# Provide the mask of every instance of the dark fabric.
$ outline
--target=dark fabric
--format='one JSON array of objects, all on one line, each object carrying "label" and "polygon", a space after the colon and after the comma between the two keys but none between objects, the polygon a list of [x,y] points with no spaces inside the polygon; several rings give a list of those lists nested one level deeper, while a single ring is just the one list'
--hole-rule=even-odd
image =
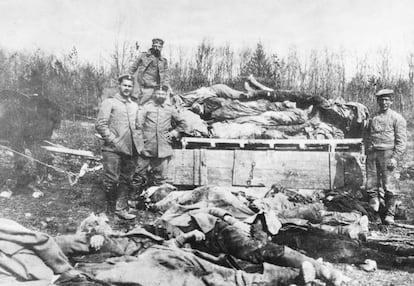
[{"label": "dark fabric", "polygon": [[122,210],[127,208],[127,204],[129,192],[132,185],[132,178],[135,170],[136,160],[136,156],[131,156],[112,152],[108,151],[102,151],[103,161],[104,175],[103,184],[106,192],[112,195],[116,203],[115,210]]},{"label": "dark fabric", "polygon": [[326,207],[328,211],[344,212],[350,212],[357,211],[361,213],[362,215],[366,215],[369,216],[369,214],[364,205],[359,201],[348,196],[344,195],[335,195],[332,199],[328,200],[324,200],[324,204]]},{"label": "dark fabric", "polygon": [[310,95],[303,92],[299,92],[288,90],[282,90],[268,91],[258,90],[253,92],[253,93],[249,98],[249,100],[260,98],[263,98],[273,102],[282,102],[287,101],[296,102],[297,108],[307,108],[312,105],[316,106],[327,102],[327,100],[321,96],[315,95]]},{"label": "dark fabric", "polygon": [[218,220],[216,223],[214,228],[211,232],[207,233],[206,240],[207,248],[216,253],[222,253],[229,254],[235,257],[255,264],[267,262],[273,264],[279,264],[279,258],[284,254],[284,247],[268,241],[268,235],[262,230],[256,228],[254,234],[250,237],[246,236],[239,228],[233,225],[230,225],[223,221]]},{"label": "dark fabric", "polygon": [[398,195],[394,194],[387,192],[389,193],[385,193],[385,215],[388,216],[394,217],[396,212],[397,196]]},{"label": "dark fabric", "polygon": [[366,185],[366,189],[368,193],[374,193],[378,192],[378,189],[381,188],[387,193],[395,194],[399,192],[397,185],[397,180],[395,176],[395,170],[391,170],[387,168],[387,166],[393,156],[394,150],[385,150],[383,151],[371,151],[367,152],[366,164],[367,180]]},{"label": "dark fabric", "polygon": [[204,117],[218,121],[233,119],[235,119],[246,116],[254,116],[259,115],[267,111],[280,111],[288,109],[287,107],[280,103],[276,102],[270,102],[266,100],[248,101],[244,102],[237,100],[228,99],[217,97],[212,97],[204,100]]},{"label": "dark fabric", "polygon": [[148,157],[142,155],[138,155],[137,164],[135,170],[133,178],[133,185],[137,187],[141,190],[145,187],[151,185],[160,185],[168,181],[167,175],[167,171],[168,163],[171,157],[158,158]]}]

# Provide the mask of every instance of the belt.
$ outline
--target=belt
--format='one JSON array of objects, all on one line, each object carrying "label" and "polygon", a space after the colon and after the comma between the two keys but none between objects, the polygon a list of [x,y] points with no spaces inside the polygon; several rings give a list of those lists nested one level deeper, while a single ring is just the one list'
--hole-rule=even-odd
[{"label": "belt", "polygon": [[158,85],[156,86],[143,86],[143,88],[152,89],[160,89],[160,86]]}]

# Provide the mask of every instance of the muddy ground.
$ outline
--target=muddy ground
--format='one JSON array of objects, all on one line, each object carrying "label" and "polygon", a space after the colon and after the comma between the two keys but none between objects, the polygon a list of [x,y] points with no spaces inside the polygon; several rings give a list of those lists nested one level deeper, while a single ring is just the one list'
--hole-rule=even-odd
[{"label": "muddy ground", "polygon": [[[14,193],[10,199],[0,198],[0,216],[15,220],[31,229],[45,232],[52,235],[74,232],[80,221],[87,217],[92,212],[99,212],[105,209],[104,194],[101,185],[101,172],[88,173],[75,185],[71,187],[65,174],[51,170],[49,181],[43,184],[42,189],[44,196],[40,198],[33,198],[28,190],[22,190],[18,193]],[[356,265],[340,264],[334,264],[339,268],[343,270],[346,274],[354,279],[353,285],[414,285],[414,265],[399,269],[382,269],[368,273],[359,269]],[[83,123],[64,122],[53,142],[58,143],[70,148],[90,150],[99,155],[99,140],[94,135],[93,124]],[[401,181],[401,188],[404,193],[405,203],[409,208],[408,222],[412,222],[414,218],[414,195],[411,191],[414,185],[414,179]],[[73,156],[58,156],[53,159],[54,164],[68,171],[77,172],[84,160]],[[140,210],[135,223],[149,223],[157,216],[152,213]],[[410,127],[409,148],[406,158],[406,162],[413,162],[413,134],[414,128]],[[115,229],[125,229],[132,226],[125,224],[110,216],[111,223]],[[0,174],[6,174],[11,166],[3,159],[8,156],[3,153],[0,168]],[[381,231],[399,231],[388,228]]]}]

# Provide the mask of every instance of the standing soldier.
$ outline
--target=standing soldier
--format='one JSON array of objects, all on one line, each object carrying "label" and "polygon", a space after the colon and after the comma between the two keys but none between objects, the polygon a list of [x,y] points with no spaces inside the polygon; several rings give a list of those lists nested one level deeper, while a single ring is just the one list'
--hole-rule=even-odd
[{"label": "standing soldier", "polygon": [[123,75],[118,78],[119,86],[119,92],[114,97],[108,98],[103,101],[97,117],[96,128],[97,132],[101,135],[104,141],[102,151],[104,170],[104,178],[103,182],[107,198],[109,210],[113,209],[115,203],[115,214],[122,219],[134,219],[135,215],[128,213],[128,198],[132,184],[132,178],[135,168],[140,139],[136,129],[136,124],[138,105],[129,98],[133,92],[134,82],[132,75]]},{"label": "standing soldier", "polygon": [[151,167],[152,176],[151,184],[158,185],[167,182],[167,171],[168,163],[173,153],[171,143],[174,138],[178,138],[182,129],[183,123],[174,107],[166,101],[167,94],[163,91],[156,91],[149,101],[139,108],[137,129],[142,132],[143,140],[143,147],[139,154],[137,165],[134,177],[134,184],[136,194],[140,194],[145,186],[149,184],[148,167]]},{"label": "standing soldier", "polygon": [[132,61],[128,69],[128,73],[132,75],[137,72],[136,78],[138,85],[134,93],[138,99],[138,104],[142,105],[148,101],[156,90],[162,90],[168,93],[168,96],[171,92],[171,89],[169,81],[169,74],[167,59],[161,56],[161,52],[163,47],[164,41],[158,38],[152,39],[152,48],[147,52],[145,52]]},{"label": "standing soldier", "polygon": [[367,175],[367,182],[366,188],[369,199],[369,205],[375,212],[379,212],[380,204],[381,192],[384,191],[385,209],[385,217],[382,222],[385,224],[393,224],[398,190],[396,185],[395,170],[397,166],[397,162],[405,151],[407,138],[406,131],[406,121],[400,114],[390,109],[392,102],[394,91],[390,89],[382,89],[376,95],[379,109],[369,123],[367,135],[365,141],[367,157],[366,161]]}]

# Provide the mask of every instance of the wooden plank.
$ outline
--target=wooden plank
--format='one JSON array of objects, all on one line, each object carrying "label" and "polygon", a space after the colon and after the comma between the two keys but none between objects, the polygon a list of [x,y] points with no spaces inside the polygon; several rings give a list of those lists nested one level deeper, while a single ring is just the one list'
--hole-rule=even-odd
[{"label": "wooden plank", "polygon": [[174,184],[180,185],[197,186],[211,184],[226,186],[256,187],[263,186],[269,187],[273,184],[279,184],[289,188],[314,189],[331,189],[343,186],[345,181],[345,167],[340,153],[308,151],[287,151],[265,150],[226,150],[204,149],[176,149],[169,166],[169,177],[173,178]]},{"label": "wooden plank", "polygon": [[168,167],[168,173],[173,180],[174,184],[181,185],[194,185],[195,180],[194,177],[194,150],[189,150],[175,149],[174,152],[173,157]]},{"label": "wooden plank", "polygon": [[206,185],[209,183],[207,173],[208,175],[208,169],[206,155],[207,150],[202,150],[199,150],[199,154],[200,160],[199,159],[200,164],[198,168],[199,168],[199,175],[200,179],[199,181],[199,185]]},{"label": "wooden plank", "polygon": [[214,184],[226,186],[232,186],[232,174],[233,170],[234,150],[203,150],[205,153],[205,158],[207,174],[207,184]]},{"label": "wooden plank", "polygon": [[346,149],[352,146],[357,149],[362,149],[362,139],[358,138],[354,139],[232,139],[210,138],[205,138],[185,137],[181,139],[182,145],[184,149],[190,145],[194,147],[198,145],[211,148],[227,146],[236,146],[239,148],[244,148],[248,145],[250,149],[253,146],[266,146],[269,150],[277,147],[281,148],[286,147],[293,147],[298,150],[306,150],[311,149],[317,146],[326,146],[327,151],[335,151],[337,148]]},{"label": "wooden plank", "polygon": [[193,184],[196,186],[200,185],[201,179],[200,164],[201,166],[200,159],[200,152],[203,150],[194,149],[196,150],[192,150],[193,152]]},{"label": "wooden plank", "polygon": [[345,179],[344,162],[340,154],[334,152],[330,152],[329,155],[329,169],[330,185],[330,189],[333,189],[341,187],[345,185]]},{"label": "wooden plank", "polygon": [[197,186],[201,185],[212,184],[231,186],[232,179],[233,159],[233,150],[209,150],[197,149],[193,150],[177,149],[174,152],[173,157],[168,168],[168,173],[173,180],[173,184],[180,185]]},{"label": "wooden plank", "polygon": [[253,164],[255,165],[253,169],[253,175],[250,185],[256,186],[261,185],[270,186],[276,183],[285,187],[298,188],[331,189],[331,187],[329,167],[330,169],[330,158],[328,152],[281,152],[269,150],[261,151],[257,151],[243,150],[243,152],[237,152],[235,158],[233,180],[233,185],[238,186],[247,186],[249,178],[251,174]]},{"label": "wooden plank", "polygon": [[72,149],[64,147],[56,146],[40,146],[43,148],[49,151],[58,153],[62,153],[72,155],[84,157],[95,158],[97,157],[92,153],[94,152],[84,150]]}]

